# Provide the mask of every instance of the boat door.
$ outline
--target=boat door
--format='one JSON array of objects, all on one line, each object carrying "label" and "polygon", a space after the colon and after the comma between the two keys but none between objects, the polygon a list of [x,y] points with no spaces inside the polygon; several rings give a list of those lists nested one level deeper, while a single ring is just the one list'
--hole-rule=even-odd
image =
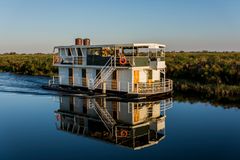
[{"label": "boat door", "polygon": [[87,86],[87,82],[86,69],[82,69],[82,86],[86,87]]},{"label": "boat door", "polygon": [[112,117],[115,119],[117,119],[118,117],[117,113],[118,115],[118,111],[119,105],[118,107],[119,103],[120,102],[114,101],[112,101]]},{"label": "boat door", "polygon": [[118,80],[117,76],[118,77],[117,73],[118,73],[116,69],[112,74],[112,90],[117,90],[118,88],[117,84],[118,84],[117,78]]},{"label": "boat door", "polygon": [[69,68],[68,75],[69,73],[69,85],[73,85],[74,81],[74,77],[73,74],[74,76],[73,72],[73,68]]},{"label": "boat door", "polygon": [[134,105],[134,115],[133,113],[134,118],[132,119],[134,119],[134,123],[138,122],[139,120],[140,114],[139,107],[137,103],[132,104]]},{"label": "boat door", "polygon": [[137,87],[138,89],[139,75],[139,70],[134,70],[134,91],[136,92],[138,91]]}]

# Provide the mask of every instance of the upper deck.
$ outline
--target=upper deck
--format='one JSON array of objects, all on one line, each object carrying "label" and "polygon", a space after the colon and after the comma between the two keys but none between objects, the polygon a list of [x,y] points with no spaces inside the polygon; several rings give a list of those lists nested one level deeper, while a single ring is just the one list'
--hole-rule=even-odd
[{"label": "upper deck", "polygon": [[[58,46],[54,48],[54,53],[57,49],[57,54],[54,55],[53,64],[56,66],[68,65],[85,66],[91,66],[100,67],[104,66],[111,57],[114,57],[114,62],[116,67],[146,67],[150,66],[157,68],[165,68],[165,45],[161,44],[153,43],[129,43],[127,44],[119,44],[97,45],[78,45],[62,46]],[[120,62],[123,56],[127,62],[122,63]]]}]

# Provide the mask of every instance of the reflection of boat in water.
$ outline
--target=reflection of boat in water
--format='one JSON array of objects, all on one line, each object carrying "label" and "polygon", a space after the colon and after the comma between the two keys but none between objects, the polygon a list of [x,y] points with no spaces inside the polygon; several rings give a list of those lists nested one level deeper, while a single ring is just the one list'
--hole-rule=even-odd
[{"label": "reflection of boat in water", "polygon": [[165,112],[168,108],[172,107],[172,98],[167,99],[153,102],[128,102],[108,101],[104,98],[92,99],[83,99],[79,97],[69,97],[65,96],[60,98],[60,109],[56,110],[57,126],[58,129],[64,131],[78,135],[83,135],[89,137],[95,138],[101,140],[134,149],[139,149],[157,144],[160,141],[165,138],[165,122],[166,116]]}]

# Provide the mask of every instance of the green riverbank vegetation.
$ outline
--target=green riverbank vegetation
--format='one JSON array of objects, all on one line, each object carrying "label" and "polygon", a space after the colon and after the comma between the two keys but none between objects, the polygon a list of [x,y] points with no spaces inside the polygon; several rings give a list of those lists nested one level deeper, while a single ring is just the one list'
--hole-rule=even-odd
[{"label": "green riverbank vegetation", "polygon": [[181,91],[181,93],[203,94],[204,96],[208,97],[212,96],[225,98],[235,96],[240,97],[240,53],[232,52],[208,52],[199,52],[191,53],[181,52],[175,53],[177,52],[166,53],[167,77],[168,77],[174,80],[174,87],[175,91]]},{"label": "green riverbank vegetation", "polygon": [[[236,52],[209,52],[205,51],[201,52],[191,52],[191,53],[180,51],[182,52],[167,52],[166,55],[167,73],[167,77],[174,80],[174,92],[203,94],[203,95],[208,97],[212,96],[223,97],[225,98],[234,96],[236,97],[240,97],[240,53]],[[57,74],[57,68],[52,66],[52,54],[23,54],[9,53],[7,54],[0,54],[0,72],[10,72],[22,74],[33,75],[37,75],[52,76]]]},{"label": "green riverbank vegetation", "polygon": [[51,76],[52,76],[57,73],[57,68],[52,66],[52,55],[50,54],[43,54],[39,53],[33,54],[23,54],[10,53],[6,54],[0,54],[0,71],[3,72],[11,72],[21,74],[32,75]]}]

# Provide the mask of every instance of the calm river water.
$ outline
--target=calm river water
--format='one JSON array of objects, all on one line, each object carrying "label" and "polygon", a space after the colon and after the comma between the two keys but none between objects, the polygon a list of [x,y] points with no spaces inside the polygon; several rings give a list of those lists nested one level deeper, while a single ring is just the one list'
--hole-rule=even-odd
[{"label": "calm river water", "polygon": [[[59,159],[119,159],[123,160],[130,159],[196,159],[240,159],[240,110],[236,108],[225,109],[220,106],[213,106],[207,103],[197,103],[179,102],[172,99],[168,99],[154,102],[142,103],[134,103],[110,102],[103,99],[90,100],[77,97],[70,97],[41,89],[41,85],[47,82],[49,78],[16,75],[7,73],[0,73],[0,160],[27,159]],[[115,130],[111,130],[111,123],[115,123]],[[110,118],[104,113],[109,110]],[[101,105],[105,105],[105,109],[101,109]]]}]

